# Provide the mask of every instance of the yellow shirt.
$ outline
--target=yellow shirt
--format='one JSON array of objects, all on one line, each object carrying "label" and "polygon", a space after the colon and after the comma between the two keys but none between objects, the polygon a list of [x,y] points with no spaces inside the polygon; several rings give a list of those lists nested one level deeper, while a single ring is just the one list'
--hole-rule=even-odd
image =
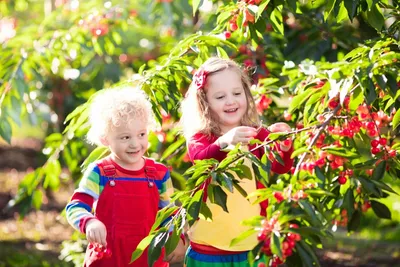
[{"label": "yellow shirt", "polygon": [[[245,199],[235,188],[232,193],[224,188],[224,190],[227,195],[227,203],[228,213],[224,211],[221,207],[207,200],[206,204],[210,208],[212,215],[212,221],[208,221],[200,219],[195,222],[190,229],[190,233],[189,236],[191,241],[198,244],[212,246],[222,250],[231,251],[245,251],[253,249],[257,244],[257,233],[246,238],[233,246],[230,246],[231,241],[242,233],[249,229],[249,226],[244,226],[240,224],[243,220],[248,219],[254,216],[260,215],[260,204],[251,205],[254,199]],[[240,180],[239,184],[248,194],[256,190],[256,183],[254,174],[250,160],[245,159],[244,164],[250,167],[252,175],[252,179],[243,179],[241,181],[233,171],[232,173],[235,178]]]}]

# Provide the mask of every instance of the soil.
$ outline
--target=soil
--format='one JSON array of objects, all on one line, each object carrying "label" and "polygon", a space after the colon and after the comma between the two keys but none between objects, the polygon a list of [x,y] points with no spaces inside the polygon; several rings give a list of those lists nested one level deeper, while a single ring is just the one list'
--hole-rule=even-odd
[{"label": "soil", "polygon": [[[15,196],[19,182],[30,169],[40,166],[42,159],[36,142],[31,147],[9,146],[0,146],[0,266],[32,266],[33,261],[40,262],[40,259],[46,259],[46,263],[33,266],[73,266],[58,259],[63,241],[70,240],[73,230],[61,214],[74,189],[72,184],[64,183],[61,189],[56,193],[46,195],[43,200],[43,204],[40,210],[30,210],[23,219],[19,218],[18,209],[4,209],[11,198]],[[398,246],[391,251],[381,244],[378,249],[373,245],[358,252],[357,248],[350,249],[346,246],[333,246],[317,253],[323,267],[346,267],[350,266],[359,267],[386,267],[400,266],[400,251]],[[170,267],[182,267],[181,263]]]}]

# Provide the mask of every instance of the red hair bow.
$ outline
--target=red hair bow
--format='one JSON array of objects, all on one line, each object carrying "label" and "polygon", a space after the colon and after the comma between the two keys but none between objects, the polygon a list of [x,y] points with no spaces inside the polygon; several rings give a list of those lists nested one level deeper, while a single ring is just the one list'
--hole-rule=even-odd
[{"label": "red hair bow", "polygon": [[196,72],[193,76],[193,84],[197,90],[199,90],[203,89],[206,83],[206,78],[208,73],[205,70],[201,69],[200,69],[196,71]]}]

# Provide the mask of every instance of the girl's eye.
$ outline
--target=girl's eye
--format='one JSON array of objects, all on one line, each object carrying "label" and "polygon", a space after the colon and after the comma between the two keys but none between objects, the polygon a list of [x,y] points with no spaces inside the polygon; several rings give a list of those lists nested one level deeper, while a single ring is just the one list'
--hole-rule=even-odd
[{"label": "girl's eye", "polygon": [[241,92],[233,94],[237,96],[242,94],[241,93]]},{"label": "girl's eye", "polygon": [[144,137],[146,134],[147,133],[140,133],[140,137]]},{"label": "girl's eye", "polygon": [[220,96],[216,97],[216,99],[221,99],[225,97],[223,96]]},{"label": "girl's eye", "polygon": [[129,138],[129,136],[124,136],[120,138],[123,140],[128,140]]}]

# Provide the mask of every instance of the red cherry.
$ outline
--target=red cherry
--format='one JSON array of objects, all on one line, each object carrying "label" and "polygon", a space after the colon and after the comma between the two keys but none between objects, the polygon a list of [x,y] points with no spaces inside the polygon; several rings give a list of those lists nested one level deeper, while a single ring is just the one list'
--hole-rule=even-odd
[{"label": "red cherry", "polygon": [[296,229],[300,227],[298,225],[293,223],[294,224],[290,224],[289,227],[290,228],[296,228]]},{"label": "red cherry", "polygon": [[105,254],[101,251],[97,251],[99,252],[95,252],[96,258],[98,259],[102,259],[104,255]]},{"label": "red cherry", "polygon": [[277,201],[279,203],[283,201],[284,199],[283,195],[279,192],[274,192],[273,195]]},{"label": "red cherry", "polygon": [[375,155],[376,154],[377,154],[382,150],[378,149],[380,148],[374,147],[371,149],[371,153]]},{"label": "red cherry", "polygon": [[366,128],[369,130],[375,130],[375,123],[371,121],[366,124]]},{"label": "red cherry", "polygon": [[338,179],[338,183],[342,185],[346,183],[347,182],[347,178],[343,176],[340,176]]},{"label": "red cherry", "polygon": [[227,31],[225,31],[224,34],[225,38],[228,39],[231,37],[231,32]]},{"label": "red cherry", "polygon": [[257,239],[260,241],[264,241],[265,240],[267,236],[265,232],[264,231],[260,232],[257,236]]},{"label": "red cherry", "polygon": [[238,26],[236,22],[234,21],[232,22],[230,22],[230,30],[232,31],[236,31],[238,28]]},{"label": "red cherry", "polygon": [[379,140],[379,144],[383,146],[385,146],[387,143],[387,139],[385,138],[380,138]]},{"label": "red cherry", "polygon": [[266,264],[262,262],[263,263],[258,263],[258,266],[256,267],[266,267]]},{"label": "red cherry", "polygon": [[371,146],[373,147],[377,147],[378,146],[380,142],[379,141],[375,139],[376,140],[372,140],[371,142]]},{"label": "red cherry", "polygon": [[290,231],[287,235],[288,240],[295,241],[296,238],[296,234],[291,232]]},{"label": "red cherry", "polygon": [[90,249],[92,249],[94,246],[91,242],[88,247]]},{"label": "red cherry", "polygon": [[105,248],[103,252],[104,253],[104,257],[106,258],[110,258],[112,255],[112,253],[110,249],[106,248]]}]

